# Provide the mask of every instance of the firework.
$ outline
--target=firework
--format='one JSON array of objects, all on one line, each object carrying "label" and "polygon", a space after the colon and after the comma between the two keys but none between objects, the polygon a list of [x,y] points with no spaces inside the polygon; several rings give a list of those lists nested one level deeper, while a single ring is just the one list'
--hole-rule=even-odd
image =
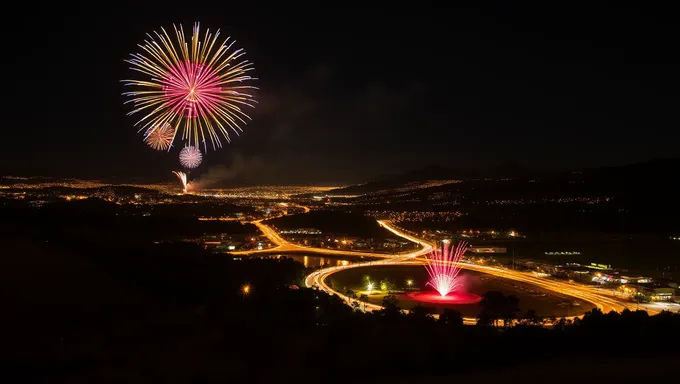
[{"label": "firework", "polygon": [[125,103],[134,106],[128,115],[139,114],[143,115],[135,124],[141,131],[167,123],[176,128],[175,138],[181,129],[181,139],[188,146],[197,146],[202,143],[206,152],[208,140],[214,149],[222,147],[222,139],[230,142],[230,130],[237,134],[250,118],[242,109],[246,106],[253,107],[256,101],[249,92],[258,88],[247,84],[256,79],[247,75],[253,68],[252,64],[243,58],[245,51],[241,49],[231,50],[234,42],[227,38],[218,42],[219,30],[212,35],[208,29],[201,39],[198,23],[195,23],[190,40],[186,39],[183,27],[174,26],[175,40],[164,30],[147,34],[148,39],[138,46],[142,53],[133,53],[127,62],[138,78],[123,80],[124,85],[134,89],[122,94],[129,98]]},{"label": "firework", "polygon": [[430,277],[430,281],[426,284],[431,286],[443,297],[461,287],[461,284],[457,281],[457,277],[460,272],[460,268],[458,264],[467,249],[467,242],[461,241],[454,247],[448,243],[443,244],[441,250],[437,249],[432,251],[426,256],[427,264],[425,267]]},{"label": "firework", "polygon": [[148,129],[146,133],[145,140],[146,144],[155,150],[164,151],[169,149],[174,138],[175,134],[174,128],[167,123],[162,124],[153,126]]},{"label": "firework", "polygon": [[201,151],[197,148],[192,146],[189,146],[184,148],[180,151],[179,158],[180,163],[183,167],[191,169],[198,167],[202,161],[202,155]]},{"label": "firework", "polygon": [[182,189],[183,193],[186,193],[187,191],[187,176],[184,172],[178,171],[172,171],[172,173],[176,175],[182,184]]}]

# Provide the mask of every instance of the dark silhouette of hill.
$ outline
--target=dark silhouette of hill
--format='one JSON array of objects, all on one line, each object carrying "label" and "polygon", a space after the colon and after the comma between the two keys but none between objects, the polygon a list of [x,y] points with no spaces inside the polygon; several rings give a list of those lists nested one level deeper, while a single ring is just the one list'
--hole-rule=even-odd
[{"label": "dark silhouette of hill", "polygon": [[22,177],[18,178],[10,176],[0,176],[0,184],[6,185],[21,184],[30,184],[28,185],[36,184],[60,182],[74,182],[78,180],[71,178],[65,178],[45,177],[41,176],[33,177]]},{"label": "dark silhouette of hill", "polygon": [[433,180],[463,180],[476,178],[493,177],[512,177],[529,174],[531,171],[521,165],[514,163],[506,163],[500,166],[481,171],[465,171],[460,169],[443,167],[438,165],[432,165],[419,169],[409,171],[402,174],[383,176],[365,184],[355,185],[336,189],[326,192],[330,195],[361,195],[382,192],[384,193],[390,190],[402,188],[415,184]]},{"label": "dark silhouette of hill", "polygon": [[470,172],[466,172],[459,169],[443,167],[438,165],[430,165],[423,168],[409,171],[401,175],[398,175],[392,178],[403,182],[432,180],[443,180],[463,178],[469,176]]},{"label": "dark silhouette of hill", "polygon": [[340,234],[345,234],[351,236],[385,238],[395,236],[391,233],[383,228],[372,218],[357,214],[346,213],[339,211],[330,211],[320,210],[302,214],[291,215],[269,220],[265,222],[279,228],[316,228],[327,234],[331,233]]},{"label": "dark silhouette of hill", "polygon": [[[678,187],[675,178],[680,172],[680,159],[662,159],[622,166],[591,168],[561,171],[531,170],[510,163],[481,173],[463,174],[435,167],[431,167],[363,185],[344,188],[328,192],[329,195],[360,195],[344,201],[354,204],[352,210],[393,211],[455,211],[465,213],[462,217],[444,225],[451,228],[509,228],[526,231],[586,231],[590,232],[655,233],[662,236],[680,233],[680,223],[675,218],[680,212],[680,202],[677,198]],[[457,176],[461,182],[431,186],[424,181]]]},{"label": "dark silhouette of hill", "polygon": [[[641,232],[680,232],[680,224],[675,218],[680,212],[680,202],[677,198],[678,187],[675,178],[680,172],[680,159],[667,159],[614,167],[593,168],[565,171],[532,171],[509,166],[495,172],[503,177],[471,177],[461,182],[411,190],[384,190],[380,193],[350,200],[366,209],[378,211],[459,211],[467,214],[458,220],[446,225],[479,228],[509,228],[529,230],[559,230]],[[506,176],[509,168],[521,175],[510,177]],[[395,179],[392,185],[406,185]],[[363,189],[368,190],[375,186],[364,185]]]},{"label": "dark silhouette of hill", "polygon": [[[90,196],[95,195],[104,196],[108,195],[113,196],[131,197],[137,194],[143,194],[147,196],[160,195],[164,194],[159,190],[141,187],[129,186],[107,186],[92,188],[80,188],[65,186],[51,186],[49,187],[41,188],[40,191],[46,194],[50,194],[54,196],[61,195],[85,195]],[[23,192],[24,188],[11,187],[7,188],[7,192]]]},{"label": "dark silhouette of hill", "polygon": [[256,211],[252,206],[240,206],[223,202],[217,203],[213,201],[209,201],[196,203],[196,199],[194,197],[190,197],[191,204],[165,204],[153,206],[152,211],[154,215],[167,216],[192,217],[206,216],[213,217],[237,213],[246,213]]},{"label": "dark silhouette of hill", "polygon": [[233,235],[243,235],[259,233],[255,225],[224,221],[200,221],[196,218],[202,214],[217,215],[229,212],[243,212],[247,209],[229,204],[218,206],[211,204],[167,204],[142,208],[132,205],[120,205],[96,198],[80,200],[52,202],[38,208],[32,208],[22,201],[7,200],[0,207],[0,228],[21,228],[38,236],[42,239],[54,241],[61,238],[76,242],[86,239],[98,239],[102,241],[109,241],[135,243],[144,243],[163,240],[175,240],[179,238],[195,238],[205,234],[226,233]]},{"label": "dark silhouette of hill", "polygon": [[680,172],[680,159],[675,160],[662,160],[617,167],[597,168],[545,173],[513,178],[505,181],[491,180],[468,180],[458,185],[442,187],[462,194],[467,199],[479,202],[490,199],[525,199],[542,200],[554,198],[589,197],[608,197],[617,199],[623,203],[642,204],[646,206],[660,205],[677,206],[674,197],[676,190],[674,176]]},{"label": "dark silhouette of hill", "polygon": [[[543,382],[568,364],[570,381],[577,377],[576,373],[594,373],[597,379],[620,378],[623,371],[660,383],[665,375],[673,373],[672,361],[677,360],[680,315],[666,312],[653,316],[639,310],[605,314],[595,309],[573,323],[563,319],[551,327],[542,327],[535,312],[520,313],[510,306],[510,297],[498,292],[487,292],[476,326],[464,326],[459,312],[448,310],[435,321],[429,308],[416,307],[406,315],[389,295],[384,302],[385,309],[369,313],[355,311],[339,298],[318,290],[299,287],[304,275],[303,265],[288,259],[234,259],[207,253],[195,245],[171,243],[141,247],[115,243],[81,242],[43,243],[18,231],[0,233],[0,297],[3,303],[3,326],[0,330],[0,357],[4,364],[0,376],[3,382],[112,382],[140,383],[147,382],[299,382],[310,377],[330,377],[332,381],[356,382],[359,376],[363,382],[454,382],[466,379],[489,383],[510,378],[511,382]],[[380,348],[380,353],[370,354],[370,364],[358,364],[346,370],[328,361],[341,361],[369,346]],[[648,348],[609,348],[604,357],[601,349],[588,347],[597,339],[610,340],[624,339],[630,345],[645,345],[651,340],[663,340]],[[498,319],[520,319],[518,326],[499,329],[489,325]],[[394,366],[395,358],[407,356],[407,364]],[[622,362],[634,366],[621,369],[612,364]],[[290,369],[303,361],[305,369]],[[250,286],[248,294],[243,294],[244,283]],[[493,350],[493,359],[481,358]]]},{"label": "dark silhouette of hill", "polygon": [[488,169],[480,173],[476,176],[485,177],[495,177],[499,178],[510,177],[522,177],[531,175],[536,173],[539,171],[534,170],[515,162],[506,162],[499,165]]},{"label": "dark silhouette of hill", "polygon": [[456,180],[470,175],[457,169],[450,169],[434,165],[420,169],[407,172],[403,174],[384,176],[368,183],[330,190],[326,194],[333,195],[359,195],[390,191],[398,188],[402,188],[411,183],[423,182],[429,180]]},{"label": "dark silhouette of hill", "polygon": [[163,193],[157,190],[143,187],[132,186],[128,185],[112,185],[108,186],[93,188],[87,188],[82,191],[88,194],[99,193],[111,193],[117,195],[147,194],[159,194]]},{"label": "dark silhouette of hill", "polygon": [[[430,180],[461,180],[468,181],[490,179],[516,179],[520,181],[538,180],[542,181],[541,188],[532,188],[536,190],[543,189],[551,193],[550,185],[560,181],[570,182],[569,191],[582,189],[586,193],[593,191],[612,191],[622,187],[634,187],[635,182],[650,182],[657,185],[675,172],[680,171],[680,159],[663,159],[640,163],[621,166],[577,169],[564,171],[554,171],[530,169],[516,163],[508,162],[496,167],[478,171],[465,171],[437,166],[431,166],[397,175],[387,176],[368,183],[341,188],[329,191],[328,195],[360,195],[381,192],[386,194],[389,190],[406,187],[410,183],[424,182]],[[577,185],[582,181],[588,181],[587,184]]]}]

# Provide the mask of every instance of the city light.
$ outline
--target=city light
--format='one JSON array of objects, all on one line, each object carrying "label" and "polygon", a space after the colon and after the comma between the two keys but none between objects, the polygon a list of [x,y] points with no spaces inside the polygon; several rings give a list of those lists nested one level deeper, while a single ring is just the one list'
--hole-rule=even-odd
[{"label": "city light", "polygon": [[[576,284],[571,280],[562,282],[543,278],[522,272],[491,266],[485,266],[477,264],[460,262],[459,267],[483,273],[500,278],[526,283],[560,294],[580,299],[591,303],[604,312],[614,311],[621,312],[626,308],[626,304],[618,299],[614,294],[603,291],[599,288]],[[425,247],[415,252],[398,256],[381,255],[382,260],[321,269],[309,274],[305,279],[305,286],[310,287],[317,287],[324,291],[338,296],[349,303],[351,299],[330,287],[326,281],[333,273],[350,268],[357,268],[376,265],[417,265],[427,263],[427,259],[419,256],[423,256],[432,250],[432,245],[421,239],[415,238],[393,227],[385,221],[378,222],[396,235],[421,244]],[[380,305],[364,303],[363,311],[374,311],[382,309]],[[465,317],[464,320],[465,324],[475,324],[477,319]],[[432,300],[439,302],[443,299],[439,294],[433,294]],[[373,289],[373,283],[368,282],[369,294]],[[434,300],[434,296],[441,299]]]}]

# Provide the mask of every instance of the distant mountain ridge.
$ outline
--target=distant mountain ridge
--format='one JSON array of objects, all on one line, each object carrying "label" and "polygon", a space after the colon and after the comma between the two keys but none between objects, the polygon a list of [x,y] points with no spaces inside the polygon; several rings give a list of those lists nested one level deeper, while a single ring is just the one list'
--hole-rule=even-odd
[{"label": "distant mountain ridge", "polygon": [[418,169],[410,170],[401,174],[383,176],[367,183],[349,186],[328,191],[328,194],[343,195],[358,195],[382,192],[401,188],[420,183],[425,183],[429,181],[440,181],[449,180],[453,181],[484,177],[511,177],[511,175],[523,175],[531,172],[526,168],[514,163],[509,163],[482,171],[467,171],[456,168],[445,167],[438,165],[431,165]]},{"label": "distant mountain ridge", "polygon": [[327,195],[361,195],[385,192],[432,181],[481,179],[486,178],[530,178],[537,177],[550,179],[563,177],[572,174],[579,174],[618,179],[629,177],[645,177],[650,174],[658,176],[676,174],[680,171],[680,159],[658,159],[649,161],[619,166],[612,166],[592,168],[578,168],[570,170],[552,171],[531,169],[516,163],[507,163],[488,169],[477,171],[465,171],[458,169],[432,165],[419,169],[411,170],[401,174],[381,177],[367,183],[349,186],[328,191]]}]

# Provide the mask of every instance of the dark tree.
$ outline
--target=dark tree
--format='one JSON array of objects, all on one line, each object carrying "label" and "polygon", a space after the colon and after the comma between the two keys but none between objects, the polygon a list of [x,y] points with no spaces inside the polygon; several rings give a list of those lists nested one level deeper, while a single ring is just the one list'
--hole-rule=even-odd
[{"label": "dark tree", "polygon": [[502,292],[494,291],[489,291],[483,295],[480,305],[482,309],[480,316],[491,319],[494,325],[498,326],[498,320],[504,320],[504,326],[510,326],[515,318],[518,311],[519,313],[519,300],[515,295],[505,296]]},{"label": "dark tree", "polygon": [[382,306],[386,309],[393,310],[397,310],[397,312],[400,308],[398,306],[398,299],[393,295],[386,295],[383,299]]},{"label": "dark tree", "polygon": [[439,323],[449,328],[458,329],[462,327],[464,323],[463,321],[463,317],[461,313],[455,310],[448,308],[447,307],[439,317],[438,322]]},{"label": "dark tree", "polygon": [[524,314],[524,315],[521,320],[522,323],[526,325],[542,325],[542,320],[537,314],[535,310],[531,309]]}]

